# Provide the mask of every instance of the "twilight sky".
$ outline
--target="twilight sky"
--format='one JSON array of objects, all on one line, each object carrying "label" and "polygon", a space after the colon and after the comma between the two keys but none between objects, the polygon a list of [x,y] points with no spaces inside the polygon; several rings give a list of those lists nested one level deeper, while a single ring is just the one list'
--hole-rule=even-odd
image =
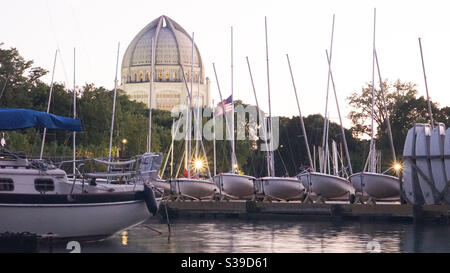
[{"label": "twilight sky", "polygon": [[[273,114],[287,116],[298,115],[285,54],[290,55],[303,114],[324,113],[327,75],[327,64],[325,52],[330,43],[332,15],[336,15],[332,66],[342,111],[346,116],[349,111],[345,98],[371,80],[372,68],[373,8],[377,8],[377,30],[376,43],[382,76],[391,80],[411,81],[418,84],[419,95],[425,95],[425,90],[418,41],[421,36],[431,99],[443,106],[449,106],[447,74],[450,59],[450,17],[448,13],[450,2],[434,0],[427,1],[321,0],[316,1],[262,0],[221,1],[201,0],[144,1],[140,0],[116,1],[94,0],[16,0],[3,3],[0,19],[0,42],[4,43],[3,48],[16,47],[25,58],[34,60],[36,65],[51,71],[55,50],[59,48],[61,55],[56,68],[56,80],[73,86],[73,47],[77,48],[76,65],[76,84],[94,83],[98,86],[113,87],[114,79],[117,43],[121,42],[120,63],[127,46],[138,32],[151,21],[161,15],[167,15],[180,24],[189,33],[195,32],[195,41],[201,52],[207,75],[211,80],[211,94],[217,102],[218,96],[212,66],[215,62],[224,96],[230,92],[230,26],[234,27],[235,98],[254,105],[253,97],[245,56],[249,57],[261,106],[267,111],[267,86],[265,58],[264,15],[268,19],[270,73]],[[338,121],[333,99],[330,110],[331,118]],[[50,74],[43,79],[50,82]],[[345,125],[351,124],[346,118]]]}]

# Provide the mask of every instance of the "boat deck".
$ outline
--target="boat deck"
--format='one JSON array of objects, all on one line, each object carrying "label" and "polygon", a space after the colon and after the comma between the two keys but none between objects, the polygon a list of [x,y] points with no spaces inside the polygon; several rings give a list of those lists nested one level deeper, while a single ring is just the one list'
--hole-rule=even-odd
[{"label": "boat deck", "polygon": [[170,201],[161,203],[161,216],[165,218],[166,205],[169,218],[188,218],[192,217],[205,218],[228,218],[261,219],[312,220],[340,220],[375,221],[430,222],[438,222],[444,224],[450,224],[450,205],[427,205],[421,206],[405,205],[401,205],[397,203],[377,203],[376,205],[362,204],[350,204],[342,202],[331,202],[324,204],[311,204],[296,202],[270,202],[238,201],[194,201],[176,202]]}]

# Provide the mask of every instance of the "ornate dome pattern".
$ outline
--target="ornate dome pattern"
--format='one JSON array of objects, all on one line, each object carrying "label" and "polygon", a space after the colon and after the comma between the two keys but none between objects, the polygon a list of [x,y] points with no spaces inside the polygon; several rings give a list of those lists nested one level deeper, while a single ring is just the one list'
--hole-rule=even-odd
[{"label": "ornate dome pattern", "polygon": [[[155,51],[156,65],[176,65],[191,66],[192,58],[192,39],[188,33],[178,24],[168,17],[163,15],[153,21],[141,30],[129,45],[123,57],[122,68],[145,65],[151,65],[151,39],[155,38],[156,49]],[[203,67],[201,57],[197,47],[195,44],[194,57],[194,67],[200,68],[203,79]]]}]

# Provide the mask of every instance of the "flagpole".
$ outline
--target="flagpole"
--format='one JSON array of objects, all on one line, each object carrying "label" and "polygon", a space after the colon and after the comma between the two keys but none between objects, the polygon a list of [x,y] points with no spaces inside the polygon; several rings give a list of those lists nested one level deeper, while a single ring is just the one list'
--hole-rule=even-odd
[{"label": "flagpole", "polygon": [[221,102],[220,102],[222,110],[222,115],[224,116],[225,120],[226,129],[228,134],[230,133],[229,131],[230,129],[228,125],[228,120],[226,114],[224,103],[224,102],[221,91],[219,83],[215,66],[214,62],[213,64],[213,68],[218,89]]}]

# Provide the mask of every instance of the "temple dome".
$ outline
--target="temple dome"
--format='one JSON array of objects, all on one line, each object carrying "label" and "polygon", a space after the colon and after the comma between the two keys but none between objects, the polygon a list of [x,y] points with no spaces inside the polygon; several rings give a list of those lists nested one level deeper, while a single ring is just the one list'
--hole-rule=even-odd
[{"label": "temple dome", "polygon": [[[210,81],[205,75],[202,59],[199,51],[195,43],[192,59],[192,38],[180,25],[168,17],[163,15],[154,20],[142,29],[130,43],[123,57],[121,71],[121,84],[119,88],[125,92],[131,100],[144,103],[154,108],[169,111],[181,105],[186,105],[191,96],[194,102],[205,106],[210,104]],[[155,60],[152,60],[152,38],[155,42]],[[192,82],[192,96],[188,93]],[[151,98],[149,97],[151,89]]]},{"label": "temple dome", "polygon": [[[151,45],[153,37],[155,40],[156,48],[155,52],[156,66],[163,65],[182,65],[184,70],[190,69],[192,60],[192,38],[180,25],[168,17],[163,15],[154,20],[141,30],[132,41],[128,47],[124,55],[122,65],[122,70],[130,67],[139,66],[149,66],[151,63],[151,54],[152,50]],[[204,74],[202,60],[197,46],[195,44],[194,57],[194,64],[195,70],[199,70],[203,82]]]}]

